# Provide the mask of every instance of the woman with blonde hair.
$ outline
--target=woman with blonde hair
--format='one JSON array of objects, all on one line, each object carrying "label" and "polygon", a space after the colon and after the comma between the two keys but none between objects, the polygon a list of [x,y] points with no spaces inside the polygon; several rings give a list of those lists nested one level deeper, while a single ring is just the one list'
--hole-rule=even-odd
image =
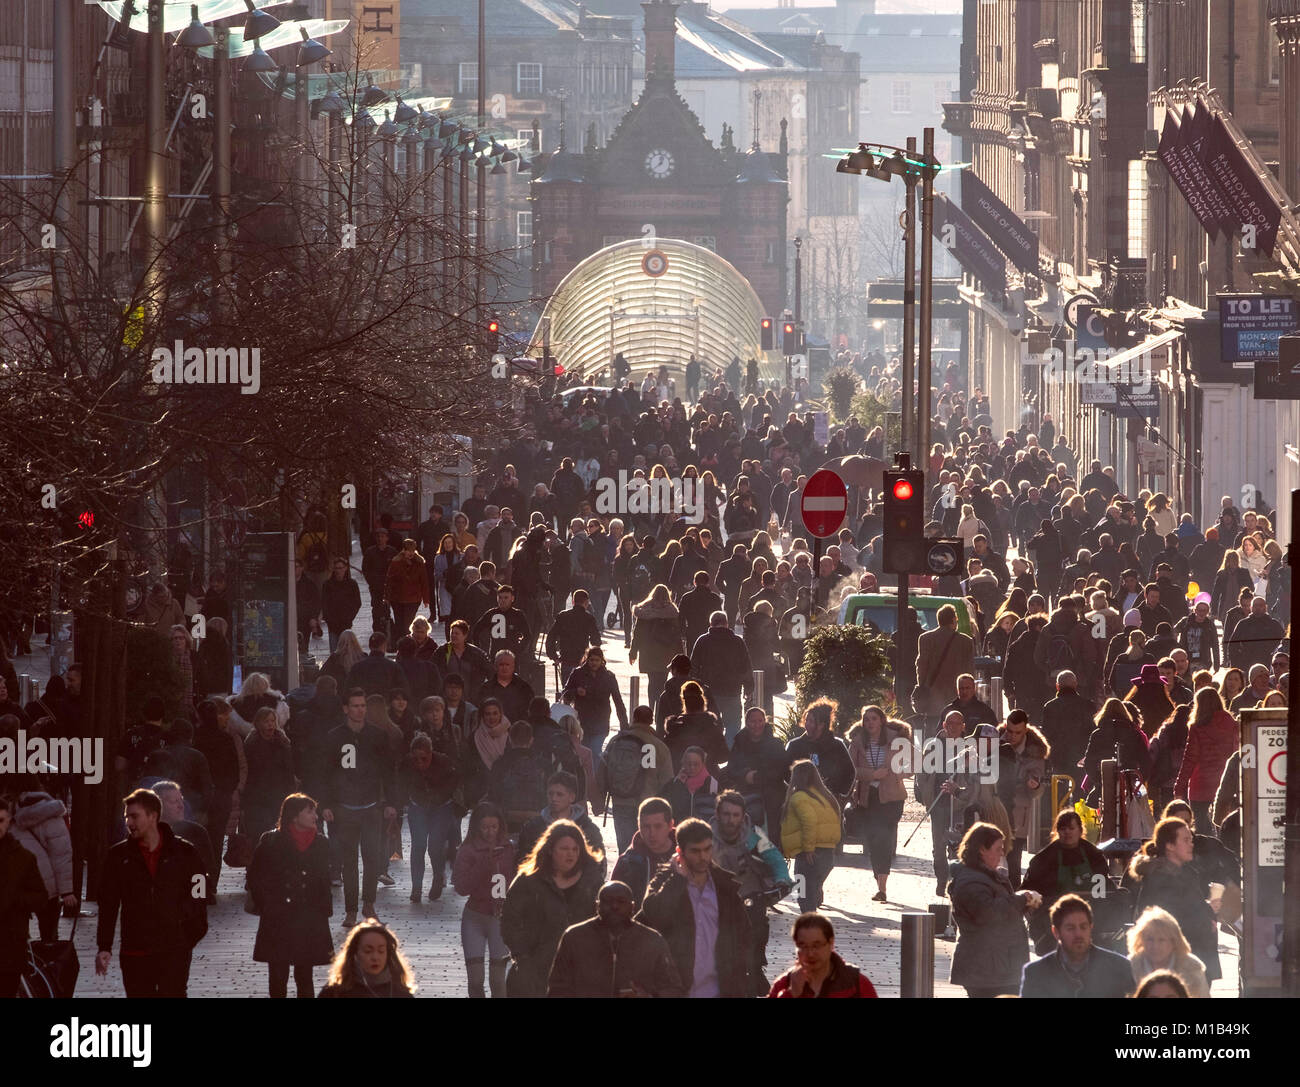
[{"label": "woman with blonde hair", "polygon": [[835,864],[835,848],[842,840],[842,822],[839,802],[826,786],[816,764],[808,759],[799,759],[791,766],[790,779],[781,816],[781,844],[784,855],[795,859],[795,875],[804,877],[805,893],[798,899],[801,913],[819,909],[823,900],[823,885]]},{"label": "woman with blonde hair", "polygon": [[322,667],[322,674],[333,676],[342,688],[346,678],[352,667],[367,656],[366,652],[355,633],[349,629],[340,634],[336,647]]},{"label": "woman with blonde hair", "polygon": [[1160,906],[1174,917],[1188,943],[1204,965],[1206,979],[1211,982],[1222,976],[1218,951],[1217,915],[1220,902],[1209,900],[1207,880],[1194,863],[1195,846],[1192,828],[1183,819],[1167,817],[1157,822],[1152,836],[1134,856],[1129,867],[1129,877],[1137,885],[1135,909],[1138,916],[1149,906]]},{"label": "woman with blonde hair", "polygon": [[1197,998],[1209,998],[1210,987],[1206,977],[1205,965],[1194,955],[1176,919],[1166,910],[1158,906],[1151,906],[1144,910],[1128,933],[1128,949],[1134,980],[1140,982],[1149,975],[1159,970],[1167,970],[1177,975],[1184,983],[1190,996]]},{"label": "woman with blonde hair", "polygon": [[354,927],[331,965],[328,981],[319,998],[408,998],[413,996],[417,988],[410,966],[401,950],[400,941],[388,927],[372,917]]}]

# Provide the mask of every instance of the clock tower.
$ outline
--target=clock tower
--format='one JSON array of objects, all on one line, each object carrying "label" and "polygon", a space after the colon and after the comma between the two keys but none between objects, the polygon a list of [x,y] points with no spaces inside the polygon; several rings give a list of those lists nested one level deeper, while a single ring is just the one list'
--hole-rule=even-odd
[{"label": "clock tower", "polygon": [[728,141],[716,148],[675,86],[676,8],[674,0],[644,0],[646,87],[603,146],[576,154],[562,144],[530,186],[534,210],[534,271],[537,294],[548,297],[568,272],[583,259],[610,244],[634,238],[663,237],[680,239],[711,249],[734,265],[749,281],[769,312],[779,314],[786,306],[786,206],[788,202],[785,152],[737,151]]}]

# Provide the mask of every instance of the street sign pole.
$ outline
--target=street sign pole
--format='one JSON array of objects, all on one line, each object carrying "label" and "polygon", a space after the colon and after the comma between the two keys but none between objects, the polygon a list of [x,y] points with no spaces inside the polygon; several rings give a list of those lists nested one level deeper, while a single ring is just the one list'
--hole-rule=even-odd
[{"label": "street sign pole", "polygon": [[[916,287],[916,178],[913,173],[905,173],[904,246],[903,320],[902,339],[902,448],[911,451],[916,437],[915,393]],[[908,158],[915,161],[916,149],[916,137],[909,137],[907,141]]]},{"label": "street sign pole", "polygon": [[827,469],[821,469],[813,474],[805,484],[801,504],[801,514],[804,524],[813,540],[813,576],[815,580],[819,575],[823,539],[835,535],[840,529],[847,515],[847,488],[842,478],[836,473]]}]

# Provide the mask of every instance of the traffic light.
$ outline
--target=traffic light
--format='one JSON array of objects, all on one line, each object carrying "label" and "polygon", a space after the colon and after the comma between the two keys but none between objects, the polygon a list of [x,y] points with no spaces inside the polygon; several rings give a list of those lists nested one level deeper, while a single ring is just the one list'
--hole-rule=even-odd
[{"label": "traffic light", "polygon": [[485,335],[485,345],[489,353],[496,353],[498,348],[500,329],[500,324],[498,320],[494,319],[490,319],[486,324]]},{"label": "traffic light", "polygon": [[782,348],[783,354],[788,356],[803,353],[803,331],[794,320],[785,320],[782,325]]},{"label": "traffic light", "polygon": [[760,346],[763,351],[769,351],[774,349],[773,321],[771,317],[764,316],[760,322]]},{"label": "traffic light", "polygon": [[907,574],[923,572],[926,555],[926,541],[924,537],[925,514],[924,473],[921,469],[896,469],[883,472],[884,504],[883,509],[882,570],[889,573]]}]

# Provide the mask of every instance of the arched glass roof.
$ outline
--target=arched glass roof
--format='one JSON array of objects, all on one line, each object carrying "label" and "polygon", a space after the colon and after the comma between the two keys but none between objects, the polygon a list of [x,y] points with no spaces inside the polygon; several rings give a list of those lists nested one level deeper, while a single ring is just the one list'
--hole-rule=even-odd
[{"label": "arched glass roof", "polygon": [[[652,247],[640,238],[609,245],[583,260],[562,280],[544,309],[542,321],[550,320],[550,351],[567,372],[593,379],[620,351],[637,374],[664,364],[680,375],[692,353],[706,368],[725,367],[734,354],[742,360],[757,357],[764,380],[774,380],[784,373],[780,354],[760,352],[759,338],[762,304],[751,284],[734,266],[709,249],[682,240],[657,237]],[[658,277],[649,276],[641,265],[644,257],[656,250],[667,258],[667,270]],[[533,337],[534,350],[540,355],[542,335],[540,324]]]}]

